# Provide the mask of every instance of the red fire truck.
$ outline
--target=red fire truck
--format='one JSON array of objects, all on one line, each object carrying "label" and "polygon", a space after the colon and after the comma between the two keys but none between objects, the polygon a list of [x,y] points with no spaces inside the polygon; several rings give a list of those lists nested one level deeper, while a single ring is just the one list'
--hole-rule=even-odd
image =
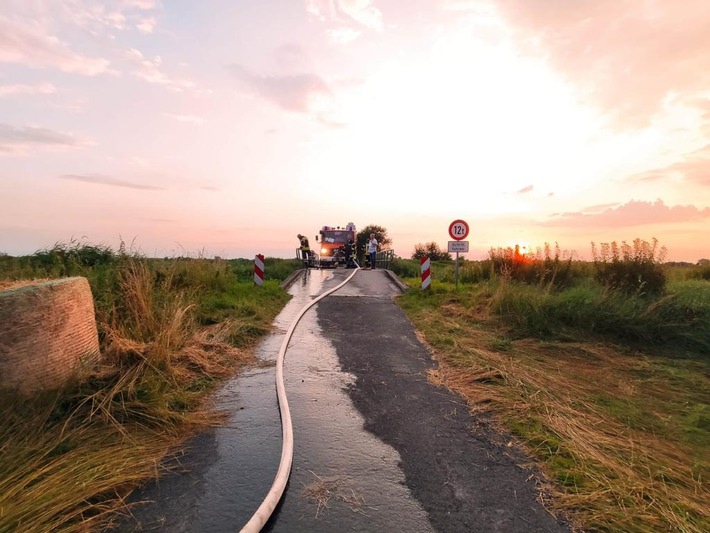
[{"label": "red fire truck", "polygon": [[320,264],[321,267],[335,267],[339,264],[345,264],[346,260],[344,249],[350,239],[354,248],[356,241],[356,226],[351,222],[343,227],[323,226],[319,232],[320,236],[316,236],[316,240],[319,244]]}]

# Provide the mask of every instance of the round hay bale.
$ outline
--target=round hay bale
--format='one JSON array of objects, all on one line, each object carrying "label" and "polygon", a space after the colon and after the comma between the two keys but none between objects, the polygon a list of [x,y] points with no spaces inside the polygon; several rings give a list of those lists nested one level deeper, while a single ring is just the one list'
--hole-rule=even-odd
[{"label": "round hay bale", "polygon": [[0,291],[0,387],[13,388],[25,393],[60,387],[81,370],[92,366],[99,360],[99,346],[92,294],[87,279],[82,277],[73,277],[33,284]]}]

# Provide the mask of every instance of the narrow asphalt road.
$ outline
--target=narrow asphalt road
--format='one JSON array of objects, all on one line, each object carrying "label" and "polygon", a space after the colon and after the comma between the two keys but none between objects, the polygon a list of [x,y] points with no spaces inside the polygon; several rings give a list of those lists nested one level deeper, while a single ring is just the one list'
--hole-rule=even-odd
[{"label": "narrow asphalt road", "polygon": [[[427,382],[426,372],[435,365],[415,335],[411,324],[392,299],[399,291],[385,271],[359,271],[349,284],[315,306],[302,319],[290,343],[285,362],[286,387],[293,419],[295,446],[292,473],[284,498],[264,531],[289,532],[389,531],[398,532],[560,532],[570,530],[539,505],[534,472],[520,465],[530,462],[483,422],[470,415],[461,397]],[[121,522],[116,531],[237,532],[255,511],[274,478],[280,455],[281,434],[272,367],[255,369],[229,382],[217,394],[218,405],[231,413],[227,424],[193,439],[177,470],[135,494],[132,501],[151,501],[134,507],[132,516]],[[346,278],[348,270],[306,272],[289,288],[294,297],[276,319],[276,331],[259,346],[258,356],[273,361],[291,320],[308,301]]]},{"label": "narrow asphalt road", "polygon": [[485,421],[470,414],[462,398],[441,387],[436,387],[427,381],[426,374],[435,365],[425,347],[419,342],[409,321],[392,299],[396,291],[388,289],[384,272],[363,271],[343,290],[319,304],[317,312],[324,335],[334,343],[342,370],[357,377],[348,388],[349,396],[365,420],[365,429],[396,450],[401,458],[400,465],[411,493],[426,511],[433,529],[442,532],[562,532],[570,529],[550,515],[539,503],[535,472],[521,465],[531,463],[516,448],[507,446],[510,439],[490,429]]}]

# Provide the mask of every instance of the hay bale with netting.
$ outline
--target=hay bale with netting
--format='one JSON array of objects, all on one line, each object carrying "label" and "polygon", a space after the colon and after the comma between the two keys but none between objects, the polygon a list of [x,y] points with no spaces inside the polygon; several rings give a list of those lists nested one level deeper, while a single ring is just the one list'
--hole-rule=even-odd
[{"label": "hay bale with netting", "polygon": [[92,294],[87,278],[73,277],[28,284],[24,282],[0,290],[0,387],[15,389],[25,393],[58,388],[82,371],[95,365],[99,358],[99,346]]}]

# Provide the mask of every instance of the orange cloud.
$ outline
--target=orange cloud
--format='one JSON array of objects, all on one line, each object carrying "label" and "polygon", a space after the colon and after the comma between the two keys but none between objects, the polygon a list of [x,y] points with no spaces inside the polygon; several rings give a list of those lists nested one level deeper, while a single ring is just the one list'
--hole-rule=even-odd
[{"label": "orange cloud", "polygon": [[586,207],[581,211],[588,214],[592,213],[604,211],[615,207],[619,205],[618,203],[609,203],[605,204],[599,204]]},{"label": "orange cloud", "polygon": [[681,98],[695,98],[710,85],[710,11],[706,0],[686,0],[682,2],[651,2],[644,0],[574,0],[509,0],[496,4],[521,38],[521,46],[539,50],[561,71],[580,86],[587,97],[609,113],[622,126],[644,125],[663,104],[664,99],[671,94]]},{"label": "orange cloud", "polygon": [[710,143],[701,149],[687,155],[683,160],[666,167],[645,172],[631,176],[629,180],[633,182],[648,182],[661,181],[669,179],[673,179],[679,176],[685,181],[710,188]]},{"label": "orange cloud", "polygon": [[637,201],[633,200],[617,207],[609,207],[597,212],[577,211],[551,215],[549,219],[539,224],[546,227],[574,227],[578,228],[585,227],[625,227],[664,223],[669,224],[696,221],[710,219],[710,207],[700,209],[691,205],[666,206],[662,200],[658,199],[654,202]]}]

